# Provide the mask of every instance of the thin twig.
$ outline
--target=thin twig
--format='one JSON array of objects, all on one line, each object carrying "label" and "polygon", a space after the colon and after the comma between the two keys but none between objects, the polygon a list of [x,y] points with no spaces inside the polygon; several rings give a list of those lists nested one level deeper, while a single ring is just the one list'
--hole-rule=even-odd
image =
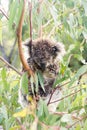
[{"label": "thin twig", "polygon": [[69,83],[71,82],[69,81],[65,83],[60,86],[59,85],[55,88],[54,89],[50,96],[49,100],[48,101],[47,105],[49,105],[53,95],[56,90],[64,86]]},{"label": "thin twig", "polygon": [[68,112],[55,112],[52,114],[57,115],[63,116],[64,114],[68,114]]},{"label": "thin twig", "polygon": [[[70,83],[70,81],[69,81],[65,83],[59,86],[59,85],[55,88],[54,89],[51,94],[47,104],[48,105],[53,102],[50,102],[54,93],[57,89],[61,88],[66,85]],[[72,89],[78,86],[76,85],[70,88],[71,89]],[[59,100],[61,99],[57,100],[57,101],[61,101]],[[80,84],[81,85],[84,83]],[[68,95],[67,94],[67,96],[68,96]],[[63,100],[63,99],[62,98],[62,100]],[[54,102],[55,102],[55,101],[54,100]]]},{"label": "thin twig", "polygon": [[[71,113],[65,112],[55,112],[52,114],[62,116],[66,114],[70,114]],[[83,117],[78,117],[73,114],[71,114],[71,116],[73,119],[76,119],[80,121],[82,118]]]},{"label": "thin twig", "polygon": [[42,124],[43,128],[44,126],[46,130],[50,129],[53,130],[60,130],[60,128],[57,124],[57,126],[51,126],[44,123],[45,122],[38,121],[41,126]]},{"label": "thin twig", "polygon": [[83,117],[77,121],[75,122],[71,125],[67,125],[66,128],[69,128],[67,129],[71,128],[77,124],[77,123],[82,121],[82,120],[87,118],[87,116]]},{"label": "thin twig", "polygon": [[17,72],[21,77],[22,73],[18,71],[15,67],[8,63],[4,58],[0,56],[0,60],[1,60],[12,69],[16,72]]},{"label": "thin twig", "polygon": [[82,90],[84,88],[80,89],[66,96],[54,101],[49,103],[50,104],[57,102],[69,97],[70,96],[74,95]]},{"label": "thin twig", "polygon": [[[9,19],[8,14],[7,16],[5,9],[4,11],[4,7],[3,9],[1,5],[0,8],[0,12],[5,16],[8,21]],[[15,22],[13,22],[13,26],[14,24],[13,28],[14,30]]]},{"label": "thin twig", "polygon": [[56,28],[56,26],[54,26],[50,32],[48,36],[49,39],[53,33],[54,35],[54,32]]},{"label": "thin twig", "polygon": [[2,7],[0,5],[0,12],[5,16],[8,21],[9,19],[9,18]]},{"label": "thin twig", "polygon": [[52,91],[49,99],[47,105],[49,105],[53,95],[56,90],[57,89],[61,88],[58,86],[58,87],[53,89],[53,91]]},{"label": "thin twig", "polygon": [[[66,85],[72,81],[67,81],[67,82],[61,85],[60,86],[61,87],[65,86]],[[56,88],[57,88],[57,87],[56,86]],[[58,87],[59,87],[59,86],[58,86]]]},{"label": "thin twig", "polygon": [[50,19],[47,23],[42,26],[43,29],[49,25],[53,20],[54,19]]}]

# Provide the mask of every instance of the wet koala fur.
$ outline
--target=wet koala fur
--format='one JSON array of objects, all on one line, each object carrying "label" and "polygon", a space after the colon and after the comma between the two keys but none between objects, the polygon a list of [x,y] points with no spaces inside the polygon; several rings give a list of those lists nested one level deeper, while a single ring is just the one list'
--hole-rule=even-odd
[{"label": "wet koala fur", "polygon": [[[52,87],[55,80],[57,78],[60,67],[60,63],[65,53],[65,49],[63,44],[58,42],[54,42],[50,40],[46,39],[39,39],[32,41],[32,44],[30,40],[27,44],[28,50],[29,59],[28,57],[27,61],[31,69],[35,72],[41,71],[40,72],[42,73],[44,80],[44,86],[45,90],[44,92],[40,85],[39,86],[38,95],[40,95],[45,101],[46,99],[46,103],[47,103],[53,90],[53,88]],[[19,100],[20,104],[24,107],[25,106],[27,106],[28,102],[25,97],[27,96],[23,95],[22,91],[20,88],[19,95]],[[59,90],[54,93],[52,101],[55,100],[56,96],[57,96],[58,99],[58,96]],[[31,86],[30,84],[29,88]]]}]

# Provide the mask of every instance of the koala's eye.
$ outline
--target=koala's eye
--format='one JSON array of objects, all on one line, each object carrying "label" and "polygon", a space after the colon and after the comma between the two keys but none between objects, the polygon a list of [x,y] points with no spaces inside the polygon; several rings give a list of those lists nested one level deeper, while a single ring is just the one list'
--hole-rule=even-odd
[{"label": "koala's eye", "polygon": [[52,49],[52,54],[55,55],[58,50],[56,46],[53,46]]},{"label": "koala's eye", "polygon": [[57,47],[55,46],[53,48],[52,46],[52,50],[55,52],[58,51]]}]

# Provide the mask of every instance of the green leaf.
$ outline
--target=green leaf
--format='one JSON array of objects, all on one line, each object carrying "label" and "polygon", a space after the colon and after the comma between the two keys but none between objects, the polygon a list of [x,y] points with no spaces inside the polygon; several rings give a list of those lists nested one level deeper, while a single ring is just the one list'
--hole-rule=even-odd
[{"label": "green leaf", "polygon": [[82,2],[83,7],[85,11],[85,15],[87,16],[87,1],[85,0],[80,1]]},{"label": "green leaf", "polygon": [[45,116],[47,116],[49,114],[47,105],[43,100],[43,108]]},{"label": "green leaf", "polygon": [[25,72],[21,78],[20,83],[20,87],[21,87],[24,94],[28,94],[28,74],[26,73]]},{"label": "green leaf", "polygon": [[18,26],[21,14],[23,6],[23,0],[21,0],[19,4],[18,2],[18,7],[16,16],[17,16],[19,17],[15,17],[15,22],[17,26]]},{"label": "green leaf", "polygon": [[78,80],[80,76],[86,72],[87,72],[87,65],[83,65],[77,72],[73,78],[72,78],[70,83],[69,86],[70,86],[77,80]]},{"label": "green leaf", "polygon": [[3,116],[5,120],[4,122],[5,126],[5,130],[8,130],[9,129],[8,118],[8,113],[7,108],[4,104],[0,109],[0,112]]},{"label": "green leaf", "polygon": [[87,43],[85,43],[84,46],[82,53],[82,55],[86,62],[87,60]]},{"label": "green leaf", "polygon": [[16,1],[12,1],[10,8],[9,23],[9,28],[12,29],[12,26],[14,22],[14,19],[16,15],[18,3],[17,0]]},{"label": "green leaf", "polygon": [[12,127],[8,130],[20,130],[21,128],[21,126],[20,125],[16,125]]},{"label": "green leaf", "polygon": [[42,116],[43,112],[43,100],[40,98],[39,102],[38,113],[37,112],[38,116],[38,117]]},{"label": "green leaf", "polygon": [[76,130],[81,130],[81,126],[78,124],[75,129]]},{"label": "green leaf", "polygon": [[53,5],[48,7],[50,8],[49,9],[55,23],[56,26],[58,22],[57,17],[58,19],[58,12],[55,6]]},{"label": "green leaf", "polygon": [[38,75],[38,79],[40,83],[41,87],[45,93],[44,84],[44,79],[41,72],[39,70]]},{"label": "green leaf", "polygon": [[4,67],[1,71],[1,73],[3,84],[5,90],[9,90],[9,88],[7,80],[6,69]]},{"label": "green leaf", "polygon": [[66,114],[62,116],[61,121],[62,122],[66,122],[67,123],[72,121],[71,115],[70,114]]},{"label": "green leaf", "polygon": [[74,24],[74,18],[73,13],[71,13],[69,14],[69,18],[68,25],[69,23],[71,30]]},{"label": "green leaf", "polygon": [[10,6],[10,10],[9,23],[9,28],[12,29],[13,23],[17,24],[15,25],[18,26],[19,20],[20,18],[23,5],[23,0],[20,1],[20,2],[17,0],[14,1],[13,0]]},{"label": "green leaf", "polygon": [[2,80],[6,80],[6,69],[4,67],[1,72],[2,78]]},{"label": "green leaf", "polygon": [[34,83],[35,85],[34,81],[34,78],[35,77],[31,76],[30,80],[32,92],[34,95],[34,86],[35,88]]},{"label": "green leaf", "polygon": [[87,130],[87,118],[84,124],[83,130]]},{"label": "green leaf", "polygon": [[36,92],[38,92],[38,85],[39,87],[38,80],[38,76],[36,72],[34,76],[36,77],[34,77],[35,79],[35,84]]},{"label": "green leaf", "polygon": [[38,111],[38,117],[45,116],[45,117],[49,114],[47,104],[40,98]]}]

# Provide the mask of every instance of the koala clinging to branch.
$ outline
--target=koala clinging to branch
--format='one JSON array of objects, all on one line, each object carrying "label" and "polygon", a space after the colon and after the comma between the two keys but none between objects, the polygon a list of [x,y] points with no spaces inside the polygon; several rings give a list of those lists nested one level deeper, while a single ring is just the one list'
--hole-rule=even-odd
[{"label": "koala clinging to branch", "polygon": [[[52,92],[53,92],[53,88],[52,87],[56,78],[57,78],[60,67],[60,62],[65,53],[65,49],[63,44],[61,43],[57,43],[47,39],[38,39],[31,42],[30,40],[27,45],[28,49],[29,59],[28,57],[27,61],[31,69],[35,72],[36,72],[40,71],[42,73],[44,80],[44,87],[45,91],[44,92],[40,85],[39,85],[38,89],[39,87],[38,94],[42,97],[43,97],[47,104],[47,102],[48,102]],[[22,91],[20,88],[19,95],[19,101],[22,106],[26,106],[28,103],[25,97],[25,95],[23,95]],[[60,98],[61,98],[62,93],[57,89],[53,94],[51,100],[52,102],[59,99]],[[51,107],[51,109],[52,110],[53,108],[52,107],[55,107],[54,109],[56,109],[56,108],[58,104],[59,103],[55,103],[55,106],[51,106],[53,105],[51,104],[50,103],[48,107]],[[31,86],[30,84],[29,88]]]}]

